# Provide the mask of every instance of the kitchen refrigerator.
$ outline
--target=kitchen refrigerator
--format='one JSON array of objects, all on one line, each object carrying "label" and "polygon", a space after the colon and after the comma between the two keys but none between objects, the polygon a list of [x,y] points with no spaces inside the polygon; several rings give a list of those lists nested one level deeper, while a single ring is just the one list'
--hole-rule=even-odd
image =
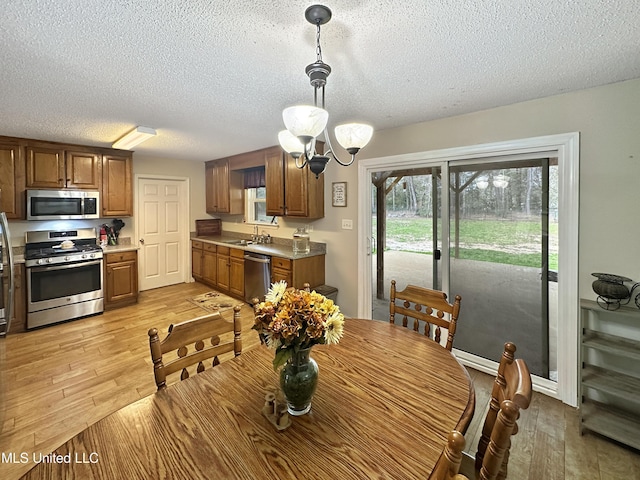
[{"label": "kitchen refrigerator", "polygon": [[14,279],[13,258],[10,234],[7,218],[5,212],[0,212],[0,337],[5,336],[9,330],[13,311],[14,291]]}]

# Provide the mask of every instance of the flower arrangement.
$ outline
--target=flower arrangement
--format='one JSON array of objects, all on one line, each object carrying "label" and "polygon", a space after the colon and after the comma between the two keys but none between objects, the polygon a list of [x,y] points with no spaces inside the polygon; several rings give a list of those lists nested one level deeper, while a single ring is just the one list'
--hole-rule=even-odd
[{"label": "flower arrangement", "polygon": [[254,306],[255,322],[252,328],[258,332],[261,338],[268,347],[275,351],[275,357],[273,361],[274,370],[285,364],[294,352],[305,349],[317,344],[337,344],[343,335],[344,325],[344,316],[333,301],[314,291],[294,289],[287,289],[286,281],[280,281],[272,284],[265,297],[265,301]]}]

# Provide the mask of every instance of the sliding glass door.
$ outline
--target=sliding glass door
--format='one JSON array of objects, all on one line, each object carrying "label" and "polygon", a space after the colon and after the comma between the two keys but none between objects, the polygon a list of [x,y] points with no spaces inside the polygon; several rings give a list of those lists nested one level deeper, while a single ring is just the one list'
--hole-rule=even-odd
[{"label": "sliding glass door", "polygon": [[[459,294],[462,298],[461,312],[454,344],[455,349],[484,361],[499,361],[505,340],[513,341],[518,347],[518,356],[524,358],[533,374],[555,382],[557,369],[557,282],[558,260],[557,185],[557,161],[552,158],[498,159],[451,161],[444,167],[439,165],[376,172],[371,175],[372,225],[371,245],[372,277],[372,319],[388,320],[389,285],[393,278],[400,289],[411,284],[447,291],[452,296]],[[447,191],[449,196],[444,203],[442,196]],[[443,171],[447,178],[443,189]]]},{"label": "sliding glass door", "polygon": [[499,361],[505,340],[513,341],[518,346],[518,356],[525,359],[532,373],[544,379],[557,380],[557,353],[556,349],[557,317],[558,228],[557,217],[557,162],[552,158],[493,162],[485,160],[475,165],[453,163],[449,165],[449,292],[463,296],[461,312],[454,348],[485,359]]}]

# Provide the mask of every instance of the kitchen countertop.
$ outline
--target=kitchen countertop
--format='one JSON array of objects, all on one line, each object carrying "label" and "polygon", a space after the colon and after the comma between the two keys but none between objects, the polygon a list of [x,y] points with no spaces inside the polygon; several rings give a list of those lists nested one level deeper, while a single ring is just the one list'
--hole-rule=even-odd
[{"label": "kitchen countertop", "polygon": [[119,244],[114,246],[111,245],[103,246],[102,249],[105,254],[114,253],[118,253],[128,251],[136,251],[140,249],[137,245],[129,244]]},{"label": "kitchen countertop", "polygon": [[235,241],[247,239],[239,235],[233,235],[225,234],[217,236],[197,236],[193,233],[190,240],[195,240],[213,244],[255,253],[285,258],[293,260],[326,254],[326,244],[317,242],[310,242],[311,247],[309,253],[301,254],[293,254],[292,242],[288,240],[274,238],[274,242],[269,244],[261,243],[250,243],[245,245],[230,243]]}]

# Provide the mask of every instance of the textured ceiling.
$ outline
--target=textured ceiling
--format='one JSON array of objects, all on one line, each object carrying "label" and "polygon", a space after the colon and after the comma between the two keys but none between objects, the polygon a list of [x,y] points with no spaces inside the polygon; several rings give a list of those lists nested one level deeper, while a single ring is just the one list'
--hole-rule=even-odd
[{"label": "textured ceiling", "polygon": [[[4,0],[0,22],[0,135],[107,146],[138,124],[156,128],[159,135],[135,148],[139,154],[194,160],[212,159],[277,144],[277,132],[282,128],[281,109],[292,104],[313,102],[313,93],[303,68],[315,60],[315,28],[304,20],[304,9],[313,2],[252,0],[163,0],[159,1],[117,0]],[[474,111],[640,77],[640,10],[637,0],[383,0],[331,0],[332,20],[322,28],[323,60],[334,69],[327,83],[326,103],[331,125],[348,120],[367,121],[377,130]]]}]

